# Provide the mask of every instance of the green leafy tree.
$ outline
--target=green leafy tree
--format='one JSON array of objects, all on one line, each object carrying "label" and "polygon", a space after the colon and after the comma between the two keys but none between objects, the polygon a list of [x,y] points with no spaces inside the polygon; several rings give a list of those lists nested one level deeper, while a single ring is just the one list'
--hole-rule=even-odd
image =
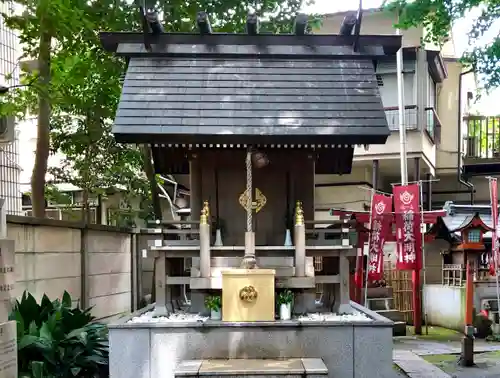
[{"label": "green leafy tree", "polygon": [[[49,152],[60,152],[66,155],[61,166],[52,168],[50,172],[56,180],[72,183],[84,191],[84,201],[104,188],[117,187],[124,189],[127,194],[148,197],[146,179],[142,172],[146,172],[151,183],[155,182],[148,147],[125,146],[116,143],[109,130],[120,96],[120,80],[125,71],[125,62],[101,49],[98,31],[115,31],[140,30],[141,26],[137,4],[131,6],[127,0],[104,0],[87,2],[82,0],[17,0],[25,9],[24,15],[14,17],[4,16],[8,25],[17,30],[20,35],[25,57],[37,61],[36,69],[26,73],[23,79],[29,86],[21,90],[14,90],[2,99],[2,112],[21,116],[27,112],[38,114],[38,136],[35,165],[32,182],[32,199],[35,216],[44,216],[44,190]],[[193,1],[174,0],[170,1],[148,2],[148,8],[157,9],[162,17],[166,31],[186,32],[194,30],[196,13],[200,10],[208,11],[214,31],[233,32],[243,32],[249,6],[255,3],[236,0]],[[260,29],[273,32],[291,32],[292,19],[301,7],[310,1],[298,0],[263,0],[258,2],[257,13],[266,18]]]},{"label": "green leafy tree", "polygon": [[475,46],[470,51],[466,52],[462,58],[464,63],[474,68],[484,79],[484,89],[488,91],[500,85],[500,35],[497,30],[492,42],[482,46],[477,45],[478,39],[498,27],[498,21],[500,17],[500,0],[413,0],[394,0],[388,1],[387,7],[391,10],[400,10],[400,18],[398,26],[404,29],[422,25],[427,28],[429,32],[426,36],[426,40],[440,45],[450,37],[453,23],[458,20],[463,18],[472,10],[477,8],[481,11],[479,16],[472,24],[468,34],[471,46]]},{"label": "green leafy tree", "polygon": [[[37,63],[32,73],[31,87],[37,100],[37,106],[32,106],[33,102],[29,102],[30,108],[36,108],[38,117],[37,124],[37,152],[31,179],[33,211],[35,216],[44,216],[45,208],[44,190],[50,139],[49,132],[51,108],[51,59],[55,45],[63,45],[72,39],[75,30],[84,29],[88,27],[87,19],[84,14],[85,2],[77,0],[17,0],[17,4],[24,12],[20,15],[2,15],[7,26],[20,32],[20,41],[23,47],[23,58],[35,59]],[[19,96],[24,99],[31,96]],[[29,104],[24,103],[27,109]]]}]

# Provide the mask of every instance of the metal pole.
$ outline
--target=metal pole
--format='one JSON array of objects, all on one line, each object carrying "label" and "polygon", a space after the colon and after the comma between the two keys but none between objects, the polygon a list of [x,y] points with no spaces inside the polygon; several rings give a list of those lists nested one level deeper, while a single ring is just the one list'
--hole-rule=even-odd
[{"label": "metal pole", "polygon": [[427,309],[425,305],[425,297],[424,295],[426,283],[426,274],[425,251],[425,230],[426,230],[424,222],[424,217],[423,194],[423,186],[421,180],[419,184],[420,188],[420,199],[421,221],[421,228],[423,231],[421,232],[422,244],[422,259],[423,281],[423,288],[422,292],[424,308],[424,314],[425,330],[427,336],[428,334]]},{"label": "metal pole", "polygon": [[[399,125],[400,147],[401,181],[402,185],[407,185],[408,178],[407,161],[407,149],[406,134],[405,113],[404,88],[403,65],[403,48],[401,47],[398,51],[396,56],[397,70],[398,103],[398,117]],[[401,35],[400,29],[396,29],[396,35]]]}]

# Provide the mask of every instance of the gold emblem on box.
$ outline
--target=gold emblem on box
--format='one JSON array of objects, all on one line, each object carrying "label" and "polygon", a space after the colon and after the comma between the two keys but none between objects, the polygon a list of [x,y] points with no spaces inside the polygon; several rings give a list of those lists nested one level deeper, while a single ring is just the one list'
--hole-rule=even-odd
[{"label": "gold emblem on box", "polygon": [[254,287],[250,285],[242,288],[239,293],[240,299],[244,301],[249,303],[254,302],[257,298],[258,297],[258,293]]}]

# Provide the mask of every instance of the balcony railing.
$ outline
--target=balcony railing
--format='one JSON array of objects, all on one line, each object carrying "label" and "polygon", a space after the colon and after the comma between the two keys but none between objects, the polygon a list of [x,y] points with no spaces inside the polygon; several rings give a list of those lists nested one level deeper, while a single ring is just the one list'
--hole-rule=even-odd
[{"label": "balcony railing", "polygon": [[[434,143],[439,141],[441,123],[433,107],[429,107],[425,108],[425,125],[419,126],[418,123],[418,109],[416,105],[405,106],[404,115],[406,130],[424,130]],[[388,124],[391,131],[399,131],[399,112],[398,107],[384,107]]]},{"label": "balcony railing", "polygon": [[466,125],[466,133],[463,142],[463,148],[462,150],[466,158],[476,158],[483,159],[500,158],[500,116],[491,117],[477,116],[468,116],[464,118]]}]

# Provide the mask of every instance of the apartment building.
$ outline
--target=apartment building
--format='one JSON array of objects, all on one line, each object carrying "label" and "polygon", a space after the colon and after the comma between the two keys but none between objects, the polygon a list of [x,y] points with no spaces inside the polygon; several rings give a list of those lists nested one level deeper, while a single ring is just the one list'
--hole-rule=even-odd
[{"label": "apartment building", "polygon": [[[5,198],[5,205],[7,214],[12,214],[21,215],[21,197],[20,180],[21,168],[19,164],[19,142],[16,130],[15,140],[10,143],[0,143],[0,198]],[[19,73],[18,58],[20,55],[20,48],[18,38],[15,32],[7,27],[0,16],[0,86],[5,87],[10,87],[19,84]],[[7,14],[14,12],[13,3],[7,2],[0,2],[0,12]]]},{"label": "apartment building", "polygon": [[[441,49],[432,46],[420,47],[425,31],[423,27],[403,31],[403,64],[405,119],[409,181],[435,179],[440,181],[424,184],[423,191],[424,204],[428,208],[442,206],[445,201],[470,202],[472,185],[464,182],[459,173],[463,167],[464,160],[462,152],[463,133],[467,134],[462,120],[468,109],[474,89],[474,73],[462,74],[463,69],[455,54],[453,40],[448,41]],[[328,218],[328,208],[340,208],[361,210],[369,208],[372,188],[392,193],[392,183],[400,183],[400,148],[396,59],[389,61],[376,62],[376,75],[389,126],[392,131],[385,145],[369,146],[359,146],[355,147],[353,168],[351,174],[342,176],[316,175],[316,219]],[[378,10],[366,10],[363,16],[361,34],[394,34],[394,17]],[[321,27],[316,33],[326,34],[337,33],[346,13],[326,14]],[[472,178],[476,201],[488,201],[487,180],[480,177]]]}]

